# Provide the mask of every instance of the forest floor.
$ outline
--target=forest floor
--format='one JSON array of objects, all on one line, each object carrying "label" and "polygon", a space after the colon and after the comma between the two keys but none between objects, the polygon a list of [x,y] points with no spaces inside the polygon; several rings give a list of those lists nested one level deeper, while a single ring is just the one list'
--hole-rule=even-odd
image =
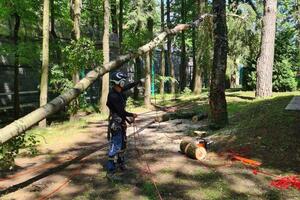
[{"label": "forest floor", "polygon": [[[158,190],[163,199],[184,199],[211,200],[224,199],[233,200],[252,199],[268,199],[272,200],[283,199],[299,199],[300,191],[293,188],[281,190],[270,185],[271,181],[277,178],[255,172],[248,166],[237,161],[233,161],[226,156],[226,152],[232,150],[250,159],[256,160],[262,163],[258,171],[280,176],[299,175],[300,171],[300,112],[286,111],[284,109],[294,95],[300,95],[300,92],[286,93],[275,93],[273,98],[262,100],[255,100],[253,92],[232,91],[227,93],[228,108],[230,123],[228,127],[217,131],[209,130],[207,120],[194,123],[190,120],[177,119],[159,123],[155,123],[138,134],[128,139],[127,164],[129,170],[118,174],[123,178],[122,181],[111,183],[105,177],[105,168],[107,148],[102,148],[106,141],[106,128],[107,124],[99,114],[93,114],[82,118],[78,121],[55,124],[45,129],[32,129],[31,134],[39,135],[40,141],[38,148],[38,154],[34,156],[28,156],[25,152],[16,159],[18,170],[0,181],[0,189],[8,193],[0,199],[76,199],[80,200],[95,199],[158,199]],[[208,138],[212,139],[214,143],[205,159],[201,162],[188,158],[179,152],[179,145],[182,138],[193,137],[193,130],[199,130],[207,133]],[[169,96],[163,101],[156,101],[161,105],[171,106],[180,103],[189,103],[182,109],[208,112],[207,93],[200,96],[182,95],[176,101],[168,100]],[[137,130],[152,120],[158,113],[154,111],[150,112],[142,108],[132,109],[143,114],[139,116],[137,123]],[[135,127],[128,127],[128,134],[132,134]],[[153,181],[158,186],[156,191]],[[156,99],[162,99],[159,95]]]}]

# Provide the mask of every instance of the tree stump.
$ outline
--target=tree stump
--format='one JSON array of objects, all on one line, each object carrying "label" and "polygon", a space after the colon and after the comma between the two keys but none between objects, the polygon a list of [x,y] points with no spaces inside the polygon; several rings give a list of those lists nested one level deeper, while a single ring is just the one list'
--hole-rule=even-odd
[{"label": "tree stump", "polygon": [[202,160],[205,158],[207,153],[205,148],[204,147],[200,147],[193,143],[189,143],[186,148],[186,155],[191,158],[193,159]]}]

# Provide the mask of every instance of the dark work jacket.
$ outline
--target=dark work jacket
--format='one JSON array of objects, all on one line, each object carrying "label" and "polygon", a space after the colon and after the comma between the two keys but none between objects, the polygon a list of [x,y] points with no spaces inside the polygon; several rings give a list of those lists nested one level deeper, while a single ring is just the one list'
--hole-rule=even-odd
[{"label": "dark work jacket", "polygon": [[126,117],[133,117],[133,113],[128,112],[125,110],[127,97],[125,97],[127,96],[123,93],[138,85],[139,83],[140,85],[140,81],[136,82],[134,82],[127,85],[123,88],[121,92],[117,92],[114,88],[111,89],[108,95],[107,101],[106,105],[107,105],[110,111],[110,115],[117,114],[122,120],[122,124],[124,124],[126,120]]}]

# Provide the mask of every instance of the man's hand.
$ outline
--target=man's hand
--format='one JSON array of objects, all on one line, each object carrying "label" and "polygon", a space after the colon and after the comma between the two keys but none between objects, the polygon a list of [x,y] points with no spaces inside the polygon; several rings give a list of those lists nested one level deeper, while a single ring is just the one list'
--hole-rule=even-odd
[{"label": "man's hand", "polygon": [[133,118],[137,118],[139,116],[137,114],[133,114]]}]

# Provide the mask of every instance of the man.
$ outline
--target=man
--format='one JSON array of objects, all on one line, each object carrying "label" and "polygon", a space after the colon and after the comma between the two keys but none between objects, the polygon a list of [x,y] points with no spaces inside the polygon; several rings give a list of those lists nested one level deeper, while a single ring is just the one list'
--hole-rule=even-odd
[{"label": "man", "polygon": [[126,97],[124,92],[142,83],[143,79],[137,82],[131,83],[125,86],[126,80],[128,78],[126,74],[122,72],[117,72],[112,74],[111,81],[113,85],[111,90],[108,95],[107,101],[107,105],[110,111],[109,123],[108,130],[108,140],[110,140],[110,145],[108,153],[107,172],[107,178],[112,180],[119,179],[115,174],[118,165],[121,170],[125,170],[124,159],[124,154],[126,147],[126,122],[131,123],[128,118],[129,117],[134,120],[137,116],[137,114],[132,113],[125,111],[126,103]]}]

